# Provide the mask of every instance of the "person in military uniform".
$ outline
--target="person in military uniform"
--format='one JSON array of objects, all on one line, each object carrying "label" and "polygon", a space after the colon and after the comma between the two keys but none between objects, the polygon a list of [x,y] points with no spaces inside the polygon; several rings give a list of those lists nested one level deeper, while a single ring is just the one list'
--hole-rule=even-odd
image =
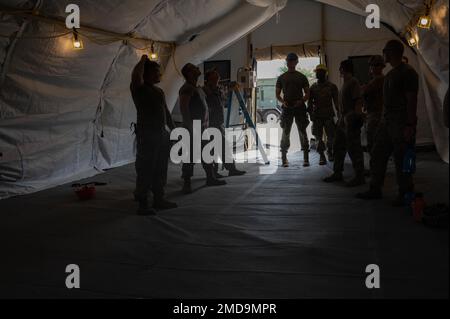
[{"label": "person in military uniform", "polygon": [[[336,128],[334,119],[335,117],[335,110],[333,106],[333,102],[337,109],[339,92],[337,86],[329,81],[327,78],[328,70],[325,65],[318,65],[315,70],[318,81],[310,87],[310,98],[308,104],[308,111],[310,114],[313,125],[313,134],[318,142],[318,146],[317,150],[320,155],[320,165],[327,165],[327,160],[324,152],[327,151],[329,160],[333,162],[333,144]],[[324,137],[324,131],[326,133],[327,143],[325,146]]]},{"label": "person in military uniform", "polygon": [[[209,126],[209,112],[204,91],[198,85],[198,80],[201,74],[200,69],[196,66],[188,62],[182,69],[182,73],[186,81],[179,91],[180,107],[183,119],[183,126],[189,131],[191,140],[190,144],[191,146],[190,154],[191,158],[189,163],[183,163],[182,170],[182,176],[184,180],[183,193],[188,194],[192,193],[191,183],[191,179],[193,175],[195,163],[193,157],[194,143],[201,143],[203,149],[208,142],[203,140],[199,141],[194,141],[194,132],[193,121],[198,120],[201,122],[201,130],[198,135],[201,137],[203,133]],[[213,163],[208,163],[204,162],[202,154],[200,154],[202,164],[207,176],[207,186],[218,186],[225,185],[227,182],[219,180],[215,177]]]},{"label": "person in military uniform", "polygon": [[385,68],[385,64],[383,56],[377,55],[370,58],[369,62],[370,68],[370,75],[372,76],[372,80],[366,85],[362,86],[362,91],[364,98],[364,111],[367,117],[366,119],[367,135],[367,150],[370,154],[371,149],[372,150],[376,134],[381,120],[383,108],[383,94],[384,78],[383,69]]},{"label": "person in military uniform", "polygon": [[[151,61],[144,55],[133,71],[130,88],[137,111],[136,136],[137,146],[136,162],[135,164],[137,176],[135,193],[135,198],[139,203],[138,215],[151,215],[155,214],[155,209],[169,209],[178,207],[175,203],[171,203],[164,199],[164,189],[167,179],[167,174],[170,149],[170,130],[174,129],[174,124],[172,120],[171,115],[167,107],[164,92],[155,85],[160,82],[161,76],[160,67],[158,63]],[[147,195],[150,189],[153,193],[154,197],[153,209],[149,208]]]},{"label": "person in military uniform", "polygon": [[448,96],[449,92],[448,89],[444,98],[443,108],[443,112],[444,124],[446,128],[449,128],[449,101]]},{"label": "person in military uniform", "polygon": [[339,99],[338,120],[335,141],[333,147],[335,155],[334,168],[334,173],[330,176],[324,179],[325,182],[329,183],[343,180],[343,175],[345,158],[347,153],[350,155],[355,173],[354,178],[345,184],[349,187],[353,187],[361,185],[365,183],[364,170],[364,156],[361,141],[361,129],[363,125],[362,106],[362,99],[361,90],[359,82],[353,75],[353,65],[351,60],[346,60],[341,63],[340,68],[341,76],[345,79],[339,95]]},{"label": "person in military uniform", "polygon": [[[225,137],[224,110],[225,102],[226,100],[219,86],[220,76],[216,69],[206,72],[205,77],[205,85],[203,89],[206,95],[206,100],[209,110],[209,127],[219,129],[222,135],[222,148],[220,156],[222,160],[224,168],[228,171],[228,176],[240,176],[245,174],[246,172],[237,169],[234,159],[226,157],[228,153],[225,149],[229,148]],[[222,178],[223,176],[218,172],[219,168],[219,164],[215,161],[214,166],[214,173],[217,178]]]},{"label": "person in military uniform", "polygon": [[282,103],[282,113],[280,121],[281,128],[283,129],[281,144],[282,162],[283,167],[288,167],[289,163],[287,159],[287,154],[290,147],[290,136],[294,118],[298,129],[302,148],[304,155],[304,167],[309,166],[309,141],[307,133],[307,128],[310,124],[307,113],[306,101],[308,101],[310,92],[308,79],[300,72],[295,69],[300,61],[296,53],[290,53],[286,58],[288,71],[279,77],[276,84],[276,95],[279,102]]},{"label": "person in military uniform", "polygon": [[395,206],[403,206],[405,202],[405,194],[414,191],[414,185],[412,175],[408,173],[403,173],[403,165],[406,152],[409,147],[415,147],[415,142],[417,122],[417,105],[419,86],[419,78],[417,73],[412,66],[407,64],[402,61],[404,50],[403,44],[397,40],[391,40],[386,45],[383,51],[385,62],[392,66],[392,70],[385,76],[383,94],[384,105],[383,118],[378,130],[371,155],[371,176],[370,189],[364,193],[357,194],[358,198],[369,200],[382,198],[382,189],[389,159],[393,153],[394,158],[396,175],[398,186],[398,197],[391,203]]}]

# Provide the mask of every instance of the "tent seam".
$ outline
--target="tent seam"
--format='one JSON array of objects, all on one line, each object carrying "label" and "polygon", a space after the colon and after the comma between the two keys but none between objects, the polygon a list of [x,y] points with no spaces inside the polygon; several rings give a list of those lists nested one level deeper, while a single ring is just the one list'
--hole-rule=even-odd
[{"label": "tent seam", "polygon": [[99,98],[99,102],[97,106],[97,110],[95,118],[93,122],[94,124],[93,138],[92,153],[91,159],[93,168],[97,170],[99,148],[98,147],[98,140],[97,127],[98,121],[101,117],[103,113],[104,109],[104,97],[107,89],[106,86],[107,81],[109,80],[112,69],[114,68],[117,62],[119,56],[125,45],[122,43],[115,55],[110,65],[106,71],[100,90]]}]

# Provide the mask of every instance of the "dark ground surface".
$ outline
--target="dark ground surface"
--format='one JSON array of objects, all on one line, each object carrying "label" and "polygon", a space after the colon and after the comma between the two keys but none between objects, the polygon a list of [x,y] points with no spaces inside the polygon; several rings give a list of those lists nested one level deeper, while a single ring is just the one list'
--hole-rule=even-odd
[{"label": "dark ground surface", "polygon": [[[157,217],[140,217],[135,215],[136,204],[131,200],[135,175],[133,165],[112,170],[89,180],[108,182],[108,186],[98,188],[97,199],[86,202],[79,202],[68,185],[34,194],[1,201],[0,245],[1,249],[0,298],[28,297],[33,298],[117,298],[121,297],[142,298],[387,298],[448,297],[448,230],[431,229],[414,222],[404,209],[392,208],[389,204],[395,193],[392,167],[387,180],[386,199],[373,202],[362,202],[353,197],[354,193],[367,188],[348,189],[341,185],[326,185],[320,179],[330,173],[330,168],[315,165],[306,169],[301,167],[298,154],[292,154],[292,165],[289,169],[273,168],[272,174],[260,174],[261,165],[245,165],[250,174],[243,177],[229,178],[227,187],[204,189],[201,168],[196,167],[195,194],[182,196],[179,166],[171,166],[168,190],[169,198],[177,202],[181,208],[160,213]],[[448,202],[448,167],[433,153],[419,154],[417,180],[418,190],[425,192],[428,203]],[[381,270],[381,290],[368,290],[365,286],[365,269],[368,264],[378,264]],[[81,290],[68,290],[65,286],[67,264],[78,264],[81,270]]]}]

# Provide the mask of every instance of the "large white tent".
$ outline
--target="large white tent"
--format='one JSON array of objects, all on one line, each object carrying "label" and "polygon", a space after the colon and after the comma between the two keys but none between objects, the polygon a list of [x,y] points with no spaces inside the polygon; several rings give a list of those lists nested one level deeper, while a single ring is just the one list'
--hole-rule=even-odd
[{"label": "large white tent", "polygon": [[[123,165],[134,161],[134,137],[129,129],[136,116],[129,90],[130,73],[145,45],[134,40],[122,41],[128,36],[170,43],[170,50],[165,49],[165,44],[156,42],[155,48],[160,51],[165,70],[161,87],[165,90],[170,108],[174,107],[178,89],[183,81],[178,71],[185,62],[200,63],[215,56],[227,54],[224,50],[255,30],[254,49],[263,49],[269,46],[324,41],[331,77],[337,81],[337,67],[339,60],[355,53],[370,54],[379,52],[387,38],[395,38],[403,32],[415,14],[423,8],[423,0],[329,0],[315,1],[293,0],[157,0],[101,1],[81,0],[76,2],[81,8],[81,35],[85,26],[124,36],[114,39],[104,34],[102,39],[90,29],[86,34],[84,50],[76,51],[71,48],[72,34],[47,17],[66,17],[65,8],[71,1],[41,0],[0,0],[0,166],[0,198],[31,192],[96,174],[102,170]],[[448,129],[444,128],[442,117],[442,102],[448,87],[448,0],[436,0],[432,8],[433,28],[429,30],[419,30],[419,47],[406,52],[421,75],[421,113],[420,134],[434,143],[442,159],[448,163]],[[366,6],[372,3],[379,5],[384,24],[380,30],[370,30],[363,27]],[[269,32],[276,32],[277,20],[282,22],[295,14],[299,25],[293,24],[291,30],[296,38],[279,38]],[[264,28],[267,22],[272,26],[265,31],[256,31],[259,27]],[[321,3],[327,14],[321,15]],[[292,6],[293,10],[282,11],[287,6]],[[278,19],[273,18],[279,11],[282,16]],[[344,14],[352,18],[342,20]]]}]

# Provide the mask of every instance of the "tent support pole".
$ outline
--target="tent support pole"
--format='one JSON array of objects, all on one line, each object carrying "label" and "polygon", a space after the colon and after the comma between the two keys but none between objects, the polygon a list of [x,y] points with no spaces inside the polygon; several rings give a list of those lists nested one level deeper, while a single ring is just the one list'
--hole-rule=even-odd
[{"label": "tent support pole", "polygon": [[321,44],[320,57],[320,61],[322,64],[326,64],[325,57],[326,53],[326,49],[325,45],[326,45],[325,41],[326,35],[326,20],[325,22],[326,17],[325,8],[325,4],[323,3],[321,3]]}]

